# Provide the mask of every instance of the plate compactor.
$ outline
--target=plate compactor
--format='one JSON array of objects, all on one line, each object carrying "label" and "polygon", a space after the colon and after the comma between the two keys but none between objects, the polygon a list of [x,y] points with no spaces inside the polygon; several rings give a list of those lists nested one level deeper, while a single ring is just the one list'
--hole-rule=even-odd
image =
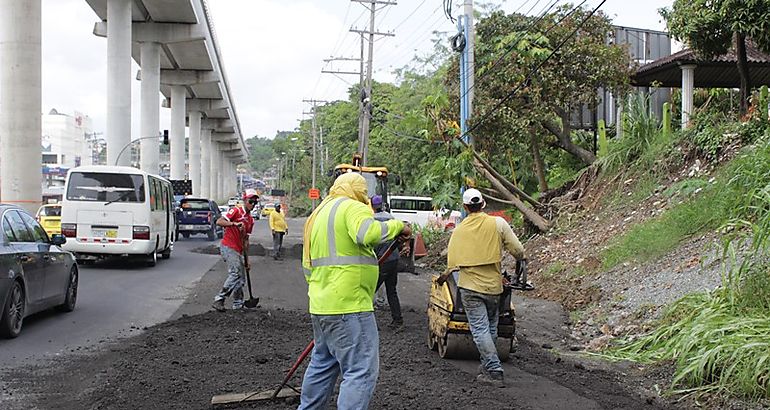
[{"label": "plate compactor", "polygon": [[[428,346],[431,350],[437,350],[440,357],[450,359],[469,359],[478,358],[479,354],[471,334],[469,324],[461,300],[458,284],[459,270],[453,270],[442,285],[437,282],[438,276],[432,278],[428,312],[429,323]],[[511,352],[515,350],[515,311],[511,296],[512,290],[531,290],[535,288],[526,280],[526,260],[517,261],[516,272],[516,277],[512,278],[507,272],[503,275],[506,279],[503,292],[500,296],[498,330],[496,344],[498,355],[501,361],[507,361]]]}]

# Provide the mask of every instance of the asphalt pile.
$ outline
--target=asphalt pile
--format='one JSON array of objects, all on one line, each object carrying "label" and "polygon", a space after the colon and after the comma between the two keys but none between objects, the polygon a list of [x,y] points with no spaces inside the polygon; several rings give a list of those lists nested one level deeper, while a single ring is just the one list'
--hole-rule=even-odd
[{"label": "asphalt pile", "polygon": [[[312,337],[309,314],[294,311],[257,309],[244,312],[212,312],[178,319],[146,329],[142,334],[96,352],[79,356],[69,356],[45,365],[17,370],[8,375],[14,388],[22,391],[25,397],[18,408],[95,409],[135,409],[140,408],[191,409],[210,408],[211,397],[220,394],[269,390],[277,385]],[[450,361],[442,360],[425,346],[426,323],[423,313],[408,308],[404,313],[406,326],[398,332],[382,327],[380,333],[381,370],[371,409],[495,409],[538,408],[537,403],[521,402],[513,388],[499,389],[474,383],[475,375],[460,370]],[[585,394],[609,408],[653,408],[643,400],[622,394],[623,389],[612,374],[576,367],[523,340],[512,359],[528,372],[559,380],[574,391]],[[298,403],[296,397],[280,401],[234,406],[229,408],[295,409]],[[294,385],[300,384],[306,361],[292,381]],[[378,312],[378,323],[389,323],[388,313]]]}]

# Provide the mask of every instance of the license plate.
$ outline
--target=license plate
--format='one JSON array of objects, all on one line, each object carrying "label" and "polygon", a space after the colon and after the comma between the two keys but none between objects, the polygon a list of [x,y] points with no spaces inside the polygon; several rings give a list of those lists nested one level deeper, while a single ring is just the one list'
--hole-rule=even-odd
[{"label": "license plate", "polygon": [[94,229],[92,230],[94,237],[115,238],[117,238],[118,234],[118,230],[108,229],[110,230],[102,229]]},{"label": "license plate", "polygon": [[180,229],[185,230],[195,230],[196,228],[196,226],[194,225],[182,225],[180,228]]}]

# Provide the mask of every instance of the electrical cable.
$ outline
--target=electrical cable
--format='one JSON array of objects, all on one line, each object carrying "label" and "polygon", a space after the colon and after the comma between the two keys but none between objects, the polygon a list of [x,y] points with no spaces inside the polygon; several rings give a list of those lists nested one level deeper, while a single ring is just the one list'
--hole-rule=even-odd
[{"label": "electrical cable", "polygon": [[530,71],[525,79],[516,86],[511,91],[489,110],[482,115],[479,121],[475,122],[472,126],[457,138],[461,139],[468,135],[476,129],[482,124],[507,101],[515,95],[524,84],[528,83],[532,76],[536,73],[550,60],[552,56],[562,48],[585,24],[606,2],[608,0],[602,0],[579,24],[570,34],[565,37],[549,55],[534,67]]},{"label": "electrical cable", "polygon": [[[477,84],[497,67],[514,48],[523,37],[524,35],[535,27],[558,2],[560,0],[554,0],[548,7],[543,9],[536,19],[533,21],[523,30],[517,36],[495,61],[484,73],[477,78],[474,79],[473,85],[466,90],[461,96],[462,99],[475,88]],[[581,4],[577,6],[569,13],[564,16],[556,23],[547,29],[543,34],[546,35],[554,28],[581,6],[586,3],[587,0],[583,0]],[[538,0],[527,12],[527,14],[533,10],[536,5],[540,3]],[[467,76],[471,67],[466,68],[466,76]]]}]

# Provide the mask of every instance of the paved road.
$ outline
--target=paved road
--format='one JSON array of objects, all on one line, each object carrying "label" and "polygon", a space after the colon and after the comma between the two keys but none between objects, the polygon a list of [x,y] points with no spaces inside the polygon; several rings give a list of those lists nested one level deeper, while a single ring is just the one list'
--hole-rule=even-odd
[{"label": "paved road", "polygon": [[195,284],[219,259],[217,255],[206,255],[190,252],[191,249],[209,244],[202,238],[178,241],[170,260],[160,260],[155,268],[150,268],[118,260],[81,267],[78,300],[75,311],[70,313],[45,312],[26,319],[20,337],[10,340],[0,340],[0,368],[29,364],[40,360],[93,346],[108,340],[132,335],[144,327],[165,321],[177,310]]}]

